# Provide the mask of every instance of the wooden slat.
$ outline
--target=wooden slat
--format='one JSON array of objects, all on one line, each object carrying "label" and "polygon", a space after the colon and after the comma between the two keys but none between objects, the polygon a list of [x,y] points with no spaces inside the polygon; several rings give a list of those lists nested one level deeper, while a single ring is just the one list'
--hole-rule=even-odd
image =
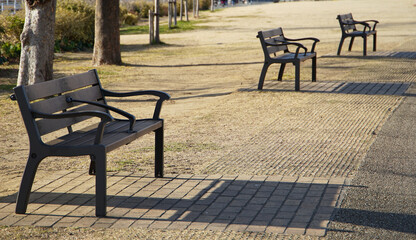
[{"label": "wooden slat", "polygon": [[[84,116],[75,118],[51,119],[41,119],[37,121],[37,124],[39,132],[41,136],[58,130],[75,124],[91,118],[93,116]],[[90,105],[85,105],[73,110],[67,112],[71,112],[90,111],[92,111],[90,110],[105,111],[101,108],[96,106]]]},{"label": "wooden slat", "polygon": [[90,101],[96,101],[103,98],[100,89],[98,85],[88,88],[81,89],[77,91],[68,93],[64,95],[60,95],[55,97],[49,98],[42,101],[35,102],[31,104],[31,108],[36,111],[52,114],[57,112],[62,111],[75,106],[80,105],[80,103],[67,103],[66,100],[67,97],[71,97],[74,99],[80,99]]},{"label": "wooden slat", "polygon": [[[347,14],[339,15],[341,21],[345,23],[353,23],[353,21],[354,21],[351,13]],[[344,25],[342,26],[344,30],[344,31],[355,30],[356,30],[356,26],[355,25],[351,25],[347,24],[349,25]]]},{"label": "wooden slat", "polygon": [[279,36],[283,35],[283,31],[282,28],[278,28],[274,29],[265,31],[262,31],[262,34],[265,39],[267,38],[276,37],[274,36]]},{"label": "wooden slat", "polygon": [[[127,132],[129,125],[128,121],[115,121],[107,125],[105,131],[102,144],[106,146],[107,152],[113,150],[134,140],[139,137],[151,132],[163,126],[161,120],[141,120],[137,121],[134,127],[135,132]],[[84,146],[93,145],[95,140],[96,132],[96,125],[93,125],[87,128],[70,134],[48,143],[46,144],[52,144],[55,146]]]},{"label": "wooden slat", "polygon": [[51,96],[84,87],[95,84],[98,84],[98,80],[93,70],[84,73],[78,74],[71,76],[54,80],[47,81],[39,83],[33,85],[25,86],[26,91],[29,101],[33,101],[34,100]]}]

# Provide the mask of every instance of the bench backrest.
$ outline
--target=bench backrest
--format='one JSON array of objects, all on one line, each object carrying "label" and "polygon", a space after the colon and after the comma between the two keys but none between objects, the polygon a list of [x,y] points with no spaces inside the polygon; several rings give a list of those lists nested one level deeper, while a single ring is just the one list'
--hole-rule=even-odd
[{"label": "bench backrest", "polygon": [[341,29],[344,32],[342,33],[347,33],[351,31],[356,31],[357,29],[355,25],[354,23],[353,25],[354,20],[351,13],[346,14],[338,15],[337,18],[339,22]]},{"label": "bench backrest", "polygon": [[287,45],[277,46],[268,46],[267,43],[274,44],[278,44],[280,43],[276,40],[285,40],[285,39],[282,28],[278,28],[274,29],[265,31],[259,31],[257,36],[260,40],[264,54],[266,59],[270,57],[270,53],[276,55],[279,51],[288,52],[288,48]]},{"label": "bench backrest", "polygon": [[44,135],[67,127],[71,133],[71,126],[92,117],[86,116],[76,118],[54,119],[34,119],[31,110],[50,114],[55,113],[81,111],[92,110],[107,111],[102,108],[75,102],[67,102],[65,98],[70,97],[74,99],[92,101],[96,101],[101,103],[105,103],[105,99],[101,92],[101,88],[98,76],[95,70],[91,70],[87,72],[67,77],[26,86],[19,86],[14,89],[16,99],[18,102],[24,122],[30,138],[39,138]]}]

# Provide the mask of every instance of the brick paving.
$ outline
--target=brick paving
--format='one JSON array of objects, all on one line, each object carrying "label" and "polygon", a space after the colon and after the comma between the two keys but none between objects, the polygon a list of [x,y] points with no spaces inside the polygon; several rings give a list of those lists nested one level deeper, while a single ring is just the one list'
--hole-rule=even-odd
[{"label": "brick paving", "polygon": [[348,185],[349,179],[337,177],[328,178],[273,176],[225,175],[171,175],[161,179],[124,172],[111,172],[108,177],[108,213],[106,218],[96,218],[94,200],[94,177],[80,171],[70,172],[63,171],[59,174],[36,180],[27,213],[23,215],[13,214],[16,195],[0,198],[0,225],[7,226],[77,227],[110,228],[141,228],[175,230],[190,229],[220,231],[241,231],[264,232],[275,234],[305,234],[323,237],[330,219],[341,199],[344,186]]}]

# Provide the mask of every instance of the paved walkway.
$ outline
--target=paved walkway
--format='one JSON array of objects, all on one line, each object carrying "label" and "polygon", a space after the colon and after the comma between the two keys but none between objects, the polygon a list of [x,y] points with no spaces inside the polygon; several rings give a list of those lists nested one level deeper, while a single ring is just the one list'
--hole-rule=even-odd
[{"label": "paved walkway", "polygon": [[94,177],[82,172],[63,171],[36,182],[26,216],[13,214],[16,195],[0,198],[0,225],[13,226],[74,227],[173,229],[185,229],[223,231],[244,231],[265,232],[275,234],[305,234],[319,236],[324,236],[331,216],[339,203],[340,195],[345,184],[349,184],[346,178],[326,178],[271,176],[259,176],[237,175],[233,176],[209,175],[183,175],[167,176],[162,179],[156,179],[151,176],[142,176],[129,173],[109,173],[108,182],[108,213],[106,218],[96,218],[94,203]]}]

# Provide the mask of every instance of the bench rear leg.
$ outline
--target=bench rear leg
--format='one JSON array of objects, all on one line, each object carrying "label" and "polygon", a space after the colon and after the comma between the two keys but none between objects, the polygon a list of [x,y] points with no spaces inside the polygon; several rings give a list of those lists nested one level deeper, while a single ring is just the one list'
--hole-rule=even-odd
[{"label": "bench rear leg", "polygon": [[155,177],[163,177],[164,167],[164,155],[163,157],[164,151],[164,132],[163,125],[162,127],[156,130],[155,131]]},{"label": "bench rear leg", "polygon": [[317,58],[316,56],[312,58],[312,82],[316,82],[316,64]]},{"label": "bench rear leg", "polygon": [[281,81],[282,81],[283,74],[285,69],[286,63],[282,63],[280,67],[279,73],[278,75],[278,79],[276,80]]},{"label": "bench rear leg", "polygon": [[266,62],[265,62],[263,66],[259,80],[258,86],[258,90],[262,90],[263,89],[264,81],[266,74],[266,73],[268,69],[271,64]]},{"label": "bench rear leg", "polygon": [[349,46],[348,51],[351,51],[352,49],[353,44],[355,39],[355,37],[351,37],[350,43]]},{"label": "bench rear leg", "polygon": [[300,63],[299,61],[294,63],[295,65],[295,91],[299,91],[300,89]]},{"label": "bench rear leg", "polygon": [[90,155],[90,164],[89,171],[89,175],[95,175],[96,173],[95,158],[95,156],[94,155]]},{"label": "bench rear leg", "polygon": [[346,38],[342,37],[341,38],[338,49],[337,54],[338,55],[340,55],[343,43],[345,39]]},{"label": "bench rear leg", "polygon": [[96,173],[95,172],[96,178],[96,216],[99,217],[104,217],[106,214],[107,199],[106,192],[106,186],[107,188],[106,179],[106,155],[105,151],[101,151],[94,154],[95,159]]},{"label": "bench rear leg", "polygon": [[15,212],[18,214],[22,214],[26,213],[27,207],[29,200],[31,190],[39,163],[46,157],[41,157],[34,153],[33,153],[29,155],[27,163],[23,174],[21,183],[17,199]]},{"label": "bench rear leg", "polygon": [[377,40],[375,39],[377,39],[376,34],[377,36],[376,32],[373,36],[373,51],[376,51],[376,46],[377,44],[376,45]]},{"label": "bench rear leg", "polygon": [[367,54],[367,36],[363,36],[363,56],[366,56]]}]

